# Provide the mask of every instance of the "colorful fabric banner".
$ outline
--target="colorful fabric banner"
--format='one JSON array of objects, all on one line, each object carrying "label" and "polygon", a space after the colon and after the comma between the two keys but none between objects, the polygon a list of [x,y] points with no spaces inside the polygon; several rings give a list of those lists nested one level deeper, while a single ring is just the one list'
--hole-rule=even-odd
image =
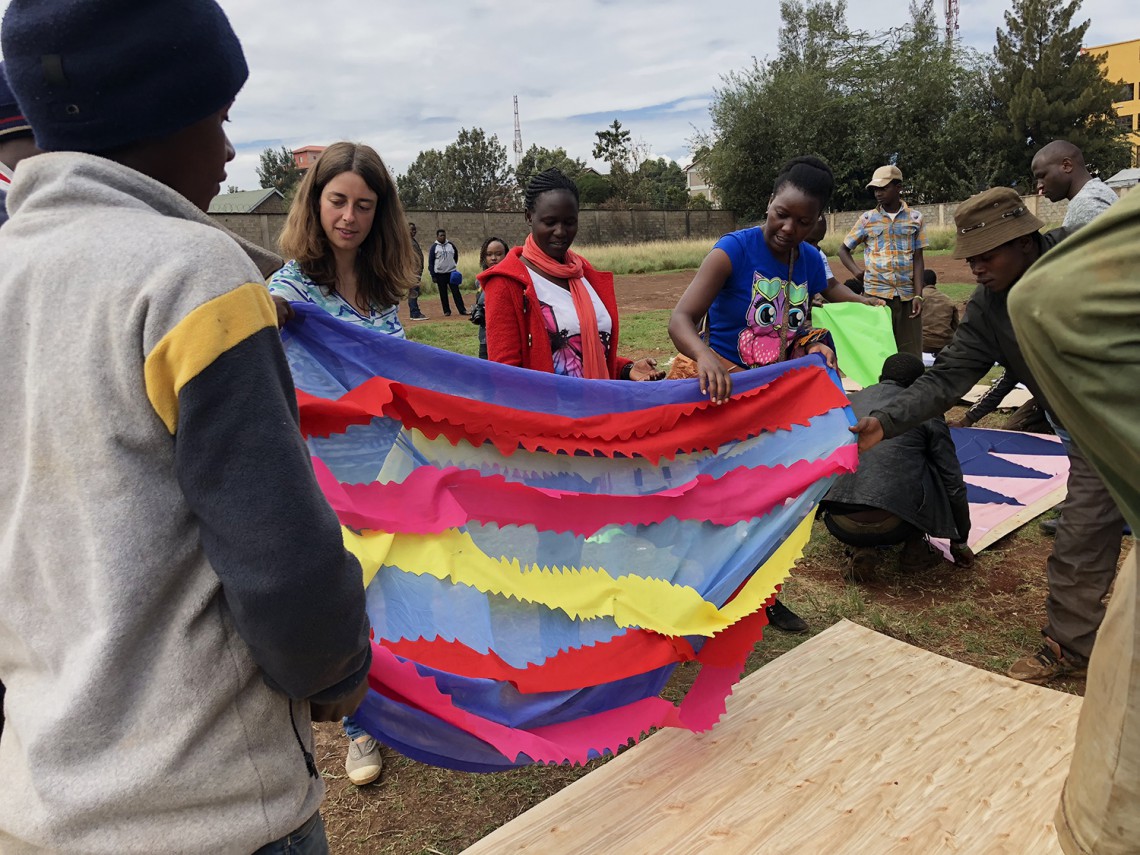
[{"label": "colorful fabric banner", "polygon": [[885,306],[873,307],[857,303],[830,303],[812,308],[813,325],[828,328],[835,342],[838,366],[843,373],[864,387],[877,384],[885,359],[897,352],[891,321],[890,308]]},{"label": "colorful fabric banner", "polygon": [[[354,718],[378,739],[417,760],[461,770],[494,771],[531,763],[578,763],[611,752],[657,727],[711,728],[767,621],[763,612],[810,536],[815,507],[834,477],[857,466],[850,411],[837,379],[816,357],[736,374],[732,400],[715,408],[700,394],[696,380],[649,383],[565,378],[482,361],[354,327],[300,304],[283,337],[319,482],[343,524],[346,545],[360,559],[374,639],[369,695]],[[659,697],[676,665],[697,662],[701,671],[679,706]]]}]

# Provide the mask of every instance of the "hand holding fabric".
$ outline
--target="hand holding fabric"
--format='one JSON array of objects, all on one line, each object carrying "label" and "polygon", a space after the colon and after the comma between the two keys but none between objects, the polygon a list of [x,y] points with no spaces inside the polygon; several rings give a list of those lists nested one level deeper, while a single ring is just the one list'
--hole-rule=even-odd
[{"label": "hand holding fabric", "polygon": [[884,438],[884,434],[881,422],[873,416],[867,416],[859,419],[855,426],[848,429],[858,435],[858,449],[860,453],[870,450]]},{"label": "hand holding fabric", "polygon": [[629,370],[629,379],[635,381],[654,381],[663,379],[665,376],[665,372],[657,368],[657,364],[655,359],[648,357],[644,357],[633,362]]},{"label": "hand holding fabric", "polygon": [[829,368],[836,369],[837,365],[835,353],[828,345],[818,344],[809,348],[808,353],[813,354],[817,353],[823,356]]},{"label": "hand holding fabric", "polygon": [[277,315],[277,325],[279,329],[284,327],[295,315],[295,311],[289,302],[282,297],[273,294],[272,299],[274,303]]},{"label": "hand holding fabric", "polygon": [[707,394],[713,404],[718,405],[725,403],[731,394],[732,384],[731,376],[722,363],[721,359],[711,349],[707,349],[697,357],[697,374],[702,394]]},{"label": "hand holding fabric", "polygon": [[313,722],[338,722],[346,716],[351,715],[360,705],[368,691],[368,682],[366,678],[349,694],[338,700],[326,703],[310,703],[310,715]]}]

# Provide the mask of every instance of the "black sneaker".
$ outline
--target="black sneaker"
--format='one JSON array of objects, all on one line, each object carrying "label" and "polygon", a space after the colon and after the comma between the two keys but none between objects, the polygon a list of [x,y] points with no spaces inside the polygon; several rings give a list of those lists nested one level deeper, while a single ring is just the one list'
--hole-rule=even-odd
[{"label": "black sneaker", "polygon": [[428,316],[421,314],[417,315],[412,315],[410,319],[413,320],[428,320]]},{"label": "black sneaker", "polygon": [[804,620],[776,598],[771,606],[765,608],[769,625],[781,631],[796,634],[802,634],[808,632],[808,626]]},{"label": "black sneaker", "polygon": [[1050,536],[1055,536],[1058,522],[1058,518],[1053,518],[1051,519],[1043,520],[1039,522],[1039,527],[1043,534]]}]

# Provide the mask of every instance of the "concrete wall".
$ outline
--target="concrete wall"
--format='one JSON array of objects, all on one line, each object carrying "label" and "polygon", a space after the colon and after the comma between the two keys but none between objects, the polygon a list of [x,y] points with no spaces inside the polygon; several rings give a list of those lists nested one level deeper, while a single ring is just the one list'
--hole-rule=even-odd
[{"label": "concrete wall", "polygon": [[[1034,195],[1022,197],[1027,209],[1051,227],[1060,225],[1067,209],[1068,201],[1064,200],[1054,203],[1043,196]],[[959,202],[930,205],[921,205],[913,206],[922,213],[927,228],[947,227],[953,229],[953,213]],[[829,235],[841,236],[846,234],[864,211],[847,211],[827,213]]]},{"label": "concrete wall", "polygon": [[[692,237],[712,241],[737,227],[736,218],[732,212],[723,210],[665,211],[583,210],[580,214],[577,241],[582,244],[633,243],[655,240],[674,240]],[[521,244],[529,232],[522,212],[474,212],[412,211],[407,214],[408,221],[416,223],[421,246],[425,251],[434,239],[437,228],[444,228],[461,253],[468,252],[476,253],[486,237],[494,235],[516,245]],[[278,251],[277,240],[285,221],[284,214],[212,214],[217,221],[249,240],[268,249]]]}]

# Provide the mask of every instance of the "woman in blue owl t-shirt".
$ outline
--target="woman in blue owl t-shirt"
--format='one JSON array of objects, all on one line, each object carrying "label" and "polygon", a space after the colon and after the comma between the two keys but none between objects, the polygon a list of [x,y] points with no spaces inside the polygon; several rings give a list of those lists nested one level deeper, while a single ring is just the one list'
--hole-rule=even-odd
[{"label": "woman in blue owl t-shirt", "polygon": [[[810,325],[811,297],[820,292],[831,302],[860,301],[864,299],[838,282],[829,287],[821,254],[805,242],[830,198],[835,181],[828,165],[816,157],[804,156],[785,163],[777,177],[763,226],[725,234],[709,253],[672,313],[668,331],[680,352],[694,361],[690,376],[698,376],[702,391],[718,404],[727,399],[731,391],[731,372],[819,352],[834,368],[835,357],[828,332]],[[708,314],[708,342],[698,332],[698,324]]]},{"label": "woman in blue owl t-shirt", "polygon": [[[827,331],[810,327],[810,297],[819,292],[836,301],[862,299],[841,284],[828,287],[821,253],[803,242],[815,226],[835,184],[831,169],[816,157],[800,157],[786,163],[776,180],[764,225],[724,235],[709,253],[671,315],[669,332],[679,351],[693,361],[688,374],[671,371],[669,377],[698,376],[702,391],[715,403],[724,403],[731,393],[731,372],[818,352],[833,368],[835,357]],[[766,610],[769,624],[787,632],[806,632],[807,624],[777,599]],[[708,343],[698,333],[698,324],[708,314]]]}]

